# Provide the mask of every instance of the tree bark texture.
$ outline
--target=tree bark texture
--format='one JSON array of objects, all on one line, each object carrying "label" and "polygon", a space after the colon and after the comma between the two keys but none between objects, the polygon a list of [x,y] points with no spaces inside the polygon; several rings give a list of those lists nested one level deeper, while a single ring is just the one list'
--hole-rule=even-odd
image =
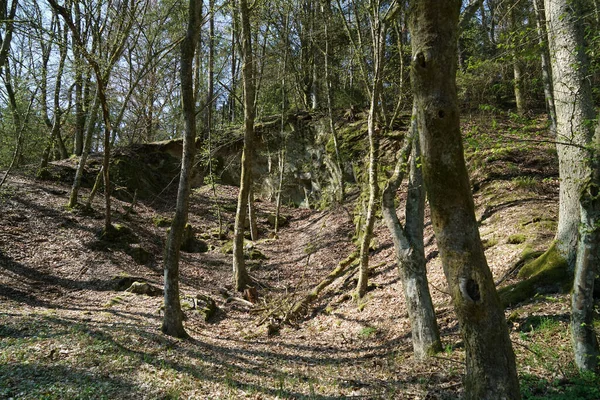
[{"label": "tree bark texture", "polygon": [[246,218],[248,197],[252,180],[252,158],[254,135],[255,105],[255,81],[252,48],[252,35],[250,23],[250,11],[246,0],[238,0],[237,4],[240,18],[241,34],[242,72],[244,95],[244,145],[241,162],[241,177],[234,231],[233,250],[233,264],[234,284],[237,291],[243,291],[251,282],[246,269],[243,252],[244,236],[244,226]]},{"label": "tree bark texture", "polygon": [[462,1],[452,0],[441,2],[431,0],[411,1],[410,29],[413,41],[412,79],[414,96],[417,107],[424,179],[431,209],[431,217],[446,277],[465,345],[466,359],[465,398],[474,400],[491,399],[521,399],[514,356],[503,311],[484,253],[479,234],[469,180],[464,160],[455,82],[457,63],[457,49],[458,17]]},{"label": "tree bark texture", "polygon": [[592,101],[590,84],[587,75],[587,61],[583,45],[583,25],[580,20],[581,0],[570,1],[564,0],[544,0],[551,61],[554,95],[557,123],[557,147],[559,162],[560,187],[559,196],[559,218],[556,238],[559,254],[567,260],[571,269],[574,268],[577,248],[578,228],[580,221],[580,209],[579,198],[586,178],[585,159],[588,154],[584,147],[589,143],[593,131],[592,122],[595,115]]},{"label": "tree bark texture", "polygon": [[82,180],[83,174],[85,170],[85,165],[91,149],[94,130],[97,120],[100,104],[99,98],[96,92],[94,100],[91,106],[89,115],[87,118],[87,123],[83,150],[79,160],[69,198],[69,201],[67,206],[72,208],[77,206],[78,202],[78,195]]},{"label": "tree bark texture", "polygon": [[385,48],[386,26],[379,19],[373,18],[372,25],[374,65],[373,78],[370,107],[368,117],[368,132],[369,150],[368,173],[368,184],[369,196],[367,206],[367,212],[362,234],[360,248],[360,257],[359,278],[357,286],[357,294],[360,299],[366,294],[368,286],[369,272],[368,268],[370,243],[373,236],[373,231],[375,219],[375,215],[376,199],[379,195],[379,190],[377,174],[378,130],[376,126],[376,117],[382,82],[383,59],[385,52]]},{"label": "tree bark texture", "polygon": [[[403,285],[405,300],[410,320],[414,355],[416,359],[422,360],[433,354],[442,350],[439,331],[428,285],[425,254],[423,240],[425,193],[423,186],[421,169],[418,165],[420,156],[416,118],[413,118],[410,137],[406,137],[406,143],[400,154],[393,175],[388,181],[382,195],[382,211],[384,220],[392,236],[398,265],[399,274]],[[409,185],[406,206],[406,217],[405,228],[400,222],[396,213],[395,202],[396,192],[402,181],[407,167],[407,158],[411,151]]]},{"label": "tree bark texture", "polygon": [[[513,80],[513,87],[517,112],[519,114],[524,114],[526,106],[523,85],[523,74],[519,51],[517,48],[518,43],[514,42],[512,44]],[[510,13],[510,24],[513,32],[517,32],[521,23],[520,18],[518,18],[517,11],[515,11],[515,7],[511,7]]]},{"label": "tree bark texture", "polygon": [[578,245],[571,302],[571,326],[572,340],[576,365],[581,370],[594,371],[598,365],[598,358],[600,354],[597,337],[594,327],[594,283],[600,263],[600,163],[595,159],[589,178],[581,194],[581,213],[580,236]]},{"label": "tree bark texture", "polygon": [[571,331],[576,365],[583,370],[595,370],[598,364],[598,343],[593,324],[593,290],[599,262],[600,230],[598,223],[600,219],[600,164],[598,160],[598,128],[592,144],[592,124],[595,114],[588,75],[588,61],[585,53],[583,24],[581,23],[585,5],[583,1],[545,0],[545,6],[549,37],[549,47],[551,58],[554,93],[556,105],[560,185],[559,225],[557,235],[559,250],[574,268],[574,279],[571,297]]},{"label": "tree bark texture", "polygon": [[544,13],[541,4],[541,0],[533,0],[534,9],[536,18],[536,26],[540,51],[540,58],[542,73],[542,77],[547,110],[550,123],[550,129],[551,133],[556,134],[556,114],[552,83],[551,69],[548,48],[548,38]]},{"label": "tree bark texture", "polygon": [[193,160],[195,156],[196,144],[196,98],[194,93],[193,76],[193,70],[194,56],[199,38],[202,21],[201,16],[202,2],[197,0],[189,0],[189,19],[185,38],[181,44],[181,69],[180,74],[181,80],[183,113],[185,121],[185,134],[183,140],[183,151],[176,209],[166,244],[164,262],[164,299],[165,305],[162,331],[169,336],[184,337],[188,336],[183,326],[183,315],[180,304],[179,285],[179,264],[180,248],[184,229],[187,222]]}]

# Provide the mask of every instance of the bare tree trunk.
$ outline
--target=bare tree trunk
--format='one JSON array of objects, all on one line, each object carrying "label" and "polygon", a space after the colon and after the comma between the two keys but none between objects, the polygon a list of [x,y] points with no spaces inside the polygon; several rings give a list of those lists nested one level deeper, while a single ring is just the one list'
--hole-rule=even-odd
[{"label": "bare tree trunk", "polygon": [[417,107],[424,179],[431,210],[431,217],[445,274],[465,345],[466,357],[465,398],[469,400],[492,399],[521,399],[514,356],[503,311],[484,253],[479,234],[469,180],[464,160],[456,88],[458,18],[462,1],[450,0],[443,2],[432,0],[416,0],[411,2],[410,19],[413,53],[412,74],[413,90]]},{"label": "bare tree trunk", "polygon": [[[73,46],[73,50],[75,75],[75,124],[74,147],[74,154],[81,157],[84,150],[84,137],[86,121],[86,114],[85,109],[89,102],[86,104],[89,91],[89,79],[84,92],[83,83],[83,73],[84,69],[83,64],[83,58],[80,51],[77,46]],[[79,8],[79,4],[76,1],[74,5],[75,17],[75,26],[79,36],[81,33],[81,13]]]},{"label": "bare tree trunk", "polygon": [[361,238],[360,251],[360,255],[359,278],[357,286],[357,294],[360,299],[365,295],[368,287],[369,269],[368,271],[369,250],[374,228],[375,216],[376,199],[379,195],[379,190],[377,174],[377,163],[378,141],[379,128],[377,127],[375,121],[382,84],[382,78],[383,60],[385,52],[385,44],[387,25],[379,19],[378,13],[372,18],[371,25],[373,44],[374,67],[373,76],[373,86],[371,92],[371,102],[368,117],[369,164],[368,171],[369,198],[368,201],[366,218]]},{"label": "bare tree trunk", "polygon": [[214,102],[215,98],[214,91],[214,75],[215,53],[215,11],[214,0],[209,0],[209,11],[210,15],[209,20],[209,38],[208,75],[208,86],[206,108],[207,115],[206,122],[206,129],[210,132],[214,129],[213,122],[213,117],[215,106]]},{"label": "bare tree trunk", "polygon": [[92,145],[93,134],[97,120],[98,113],[100,105],[98,96],[95,94],[90,114],[87,118],[87,124],[84,145],[82,153],[76,171],[67,207],[72,208],[77,206],[78,202],[78,195],[85,169],[85,165]]},{"label": "bare tree trunk", "polygon": [[28,123],[32,107],[34,103],[36,92],[32,94],[25,117],[22,119],[19,113],[15,94],[12,87],[10,70],[7,60],[4,60],[4,66],[5,70],[4,77],[5,86],[13,119],[13,122],[17,139],[16,141],[15,148],[11,162],[4,174],[3,178],[0,182],[0,188],[4,185],[13,168],[17,166],[22,153],[25,129]]},{"label": "bare tree trunk", "polygon": [[[522,115],[525,111],[525,100],[523,87],[522,68],[517,47],[518,43],[512,43],[512,51],[513,73],[513,87],[515,98],[517,113]],[[511,29],[515,32],[520,28],[518,19],[516,15],[515,7],[511,7],[509,12]]]},{"label": "bare tree trunk", "polygon": [[394,30],[396,34],[397,38],[397,48],[399,56],[399,79],[398,96],[397,102],[392,115],[389,122],[388,129],[393,130],[395,121],[397,118],[404,101],[404,84],[405,78],[404,55],[404,46],[403,41],[402,34],[398,26],[399,22],[396,20],[393,24]]},{"label": "bare tree trunk", "polygon": [[242,162],[241,179],[235,223],[233,246],[233,268],[235,289],[242,292],[251,282],[246,269],[243,251],[244,229],[248,196],[252,182],[252,159],[254,135],[255,103],[255,81],[252,48],[252,34],[250,24],[249,11],[247,0],[238,0],[237,6],[239,10],[241,30],[242,60],[242,70],[244,93],[244,146],[242,156]]},{"label": "bare tree trunk", "polygon": [[556,114],[553,91],[552,84],[551,68],[550,64],[548,48],[548,38],[544,13],[544,9],[540,10],[540,0],[533,0],[536,19],[536,24],[540,53],[543,84],[547,110],[550,122],[550,129],[551,133],[556,134]]},{"label": "bare tree trunk", "polygon": [[600,124],[596,130],[596,134],[594,150],[590,152],[590,173],[581,195],[581,221],[579,230],[580,236],[578,245],[571,302],[571,324],[572,341],[576,365],[580,369],[594,372],[598,365],[600,351],[594,325],[594,282],[598,273],[600,264],[600,163],[598,159],[598,150],[600,150]]},{"label": "bare tree trunk", "polygon": [[12,0],[10,9],[7,16],[7,1],[3,1],[0,8],[0,18],[5,21],[5,34],[4,38],[0,38],[0,70],[6,66],[10,49],[14,27],[14,22],[17,9],[18,5],[18,0]]},{"label": "bare tree trunk", "polygon": [[248,213],[249,227],[252,241],[258,241],[258,232],[256,214],[254,200],[254,191],[252,185],[251,185],[248,196]]},{"label": "bare tree trunk", "polygon": [[286,141],[285,137],[281,150],[280,150],[278,159],[279,173],[278,187],[277,191],[275,216],[274,229],[275,234],[277,234],[279,229],[280,221],[281,198],[282,194],[284,174],[285,170]]},{"label": "bare tree trunk", "polygon": [[594,280],[600,260],[600,229],[598,223],[600,219],[600,163],[598,159],[600,125],[592,142],[592,125],[595,115],[590,82],[587,75],[589,65],[584,46],[584,30],[581,22],[584,12],[582,3],[563,0],[545,0],[545,9],[548,28],[557,123],[557,146],[559,158],[560,187],[559,222],[557,237],[557,246],[560,253],[574,268],[574,279],[571,303],[572,308],[571,325],[572,339],[576,364],[579,369],[594,371],[598,364],[599,348],[593,324],[594,307],[593,294]]},{"label": "bare tree trunk", "polygon": [[552,73],[557,122],[557,148],[559,160],[560,189],[559,194],[559,218],[556,239],[557,251],[568,262],[570,270],[574,269],[576,256],[579,224],[581,223],[579,198],[587,175],[585,164],[588,153],[585,147],[589,144],[593,130],[590,122],[595,118],[590,85],[587,75],[587,67],[588,63],[583,46],[583,26],[580,21],[581,11],[578,6],[581,3],[562,0],[545,0],[545,9],[552,68]]},{"label": "bare tree trunk", "polygon": [[327,109],[329,126],[333,141],[335,154],[335,166],[336,172],[334,175],[336,176],[337,196],[336,200],[341,204],[344,200],[345,194],[343,167],[343,165],[339,148],[337,132],[336,131],[333,116],[333,107],[332,84],[330,74],[330,62],[329,64],[330,52],[329,26],[331,16],[330,3],[325,2],[321,4],[321,9],[324,16],[325,51],[324,54],[324,68],[326,91]]},{"label": "bare tree trunk", "polygon": [[[67,28],[65,27],[62,37],[62,43],[59,43],[60,58],[56,75],[55,86],[53,100],[53,106],[54,112],[53,121],[51,129],[51,133],[43,153],[38,171],[38,175],[44,172],[48,165],[50,152],[55,142],[60,134],[62,111],[60,105],[60,97],[62,82],[62,77],[67,54]],[[61,35],[60,23],[57,19],[57,35]]]},{"label": "bare tree trunk", "polygon": [[[392,236],[395,249],[399,273],[404,289],[404,296],[411,324],[413,350],[416,359],[422,360],[433,354],[442,350],[440,336],[433,305],[428,286],[426,263],[423,239],[425,194],[421,169],[419,166],[420,160],[419,142],[416,117],[416,107],[413,108],[412,132],[400,154],[393,175],[388,181],[382,195],[382,210],[384,220]],[[409,185],[406,206],[406,223],[404,229],[397,216],[394,200],[397,190],[403,179],[406,163],[411,148]]]},{"label": "bare tree trunk", "polygon": [[188,335],[183,326],[183,315],[180,304],[179,283],[179,258],[183,232],[188,219],[189,199],[193,161],[195,156],[196,146],[196,99],[193,82],[193,70],[194,56],[199,39],[202,21],[201,16],[202,3],[198,0],[189,0],[189,17],[186,35],[181,44],[181,69],[180,74],[181,80],[183,113],[185,121],[185,134],[183,140],[183,151],[180,177],[175,215],[172,222],[165,249],[164,266],[164,295],[165,309],[162,330],[167,335],[178,337],[187,337]]}]

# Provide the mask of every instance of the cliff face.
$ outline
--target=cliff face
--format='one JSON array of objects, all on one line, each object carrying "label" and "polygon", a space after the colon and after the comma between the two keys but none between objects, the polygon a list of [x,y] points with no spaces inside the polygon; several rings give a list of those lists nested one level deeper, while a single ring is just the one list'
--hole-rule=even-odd
[{"label": "cliff face", "polygon": [[[335,190],[335,151],[327,119],[302,112],[287,114],[283,122],[280,116],[265,117],[257,123],[253,172],[256,197],[274,201],[279,187],[280,167],[283,158],[284,168],[282,191],[282,203],[290,205],[304,207],[317,207],[330,204]],[[115,196],[124,200],[131,200],[136,192],[139,199],[150,199],[176,190],[182,149],[182,139],[164,141],[116,148],[111,159],[111,176]],[[243,145],[243,139],[239,128],[230,128],[214,133],[210,147],[213,163],[212,169],[215,181],[222,184],[237,186],[240,180],[240,162]],[[362,181],[366,150],[366,119],[350,121],[340,118],[336,124],[343,163],[342,168],[344,179],[350,186]],[[208,164],[209,147],[206,139],[198,142],[193,181],[193,187],[199,187],[207,182],[210,174]],[[403,132],[395,131],[383,135],[380,142],[380,154],[382,168],[393,165],[396,152],[400,145]],[[68,183],[72,182],[77,164],[76,157],[52,163],[49,169],[50,178]],[[93,154],[89,157],[83,182],[83,186],[92,186],[101,165],[101,154]]]}]

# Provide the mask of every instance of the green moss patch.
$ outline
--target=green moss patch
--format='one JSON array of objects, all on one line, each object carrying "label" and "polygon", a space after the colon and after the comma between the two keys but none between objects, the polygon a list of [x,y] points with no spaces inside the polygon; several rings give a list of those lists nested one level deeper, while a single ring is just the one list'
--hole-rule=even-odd
[{"label": "green moss patch", "polygon": [[527,238],[525,234],[512,234],[514,235],[510,235],[507,241],[508,244],[519,244],[524,243],[527,239]]},{"label": "green moss patch", "polygon": [[549,249],[536,259],[524,265],[519,272],[518,276],[522,281],[499,290],[499,294],[502,302],[505,306],[513,305],[531,298],[538,294],[546,293],[565,292],[569,291],[572,285],[572,277],[568,270],[568,265],[565,259],[558,254],[555,243],[553,243]]},{"label": "green moss patch", "polygon": [[154,216],[152,219],[154,226],[159,227],[168,227],[171,225],[172,221],[171,219],[163,217],[164,216],[156,215],[158,216]]}]

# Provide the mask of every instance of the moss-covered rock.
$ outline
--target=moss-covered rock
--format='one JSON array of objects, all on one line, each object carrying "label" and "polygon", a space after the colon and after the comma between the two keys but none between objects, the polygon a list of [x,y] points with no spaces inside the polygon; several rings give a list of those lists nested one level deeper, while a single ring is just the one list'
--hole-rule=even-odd
[{"label": "moss-covered rock", "polygon": [[145,282],[145,279],[140,277],[134,277],[126,275],[121,275],[115,276],[111,279],[111,286],[113,290],[118,291],[124,291],[130,287],[134,282]]},{"label": "moss-covered rock", "polygon": [[519,244],[523,243],[527,240],[527,236],[526,235],[521,233],[517,233],[517,234],[510,235],[507,241],[508,244]]},{"label": "moss-covered rock", "polygon": [[104,229],[100,231],[98,236],[100,240],[110,242],[127,243],[125,244],[137,243],[138,241],[136,236],[130,228],[124,225],[118,224],[112,224],[108,229]]},{"label": "moss-covered rock", "polygon": [[154,226],[159,227],[169,227],[173,221],[170,219],[159,215],[155,215],[152,219]]},{"label": "moss-covered rock", "polygon": [[208,321],[215,315],[218,310],[217,304],[216,304],[215,300],[208,296],[199,294],[195,297],[198,305],[198,309],[197,307],[198,312],[202,314],[205,321]]},{"label": "moss-covered rock", "polygon": [[226,254],[232,254],[233,252],[233,241],[226,241],[222,246],[220,250],[221,253]]},{"label": "moss-covered rock", "polygon": [[[280,214],[279,216],[278,227],[283,227],[289,225],[289,218],[285,216]],[[266,223],[272,228],[276,227],[275,226],[275,218],[276,220],[275,214],[271,214],[267,216]]]},{"label": "moss-covered rock", "polygon": [[267,258],[261,251],[255,248],[251,248],[244,253],[246,259],[253,260],[266,260]]},{"label": "moss-covered rock", "polygon": [[152,254],[141,246],[130,246],[126,252],[128,253],[137,264],[144,265],[148,264],[152,258]]},{"label": "moss-covered rock", "polygon": [[547,251],[534,260],[524,265],[518,273],[518,277],[524,280],[513,285],[510,285],[499,290],[499,294],[502,302],[505,306],[513,305],[531,298],[537,294],[563,292],[568,292],[572,286],[572,275],[569,271],[567,262],[559,253],[554,242]]},{"label": "moss-covered rock", "polygon": [[131,293],[150,296],[154,297],[163,296],[163,290],[146,282],[136,282],[131,283],[133,284],[125,291]]}]

